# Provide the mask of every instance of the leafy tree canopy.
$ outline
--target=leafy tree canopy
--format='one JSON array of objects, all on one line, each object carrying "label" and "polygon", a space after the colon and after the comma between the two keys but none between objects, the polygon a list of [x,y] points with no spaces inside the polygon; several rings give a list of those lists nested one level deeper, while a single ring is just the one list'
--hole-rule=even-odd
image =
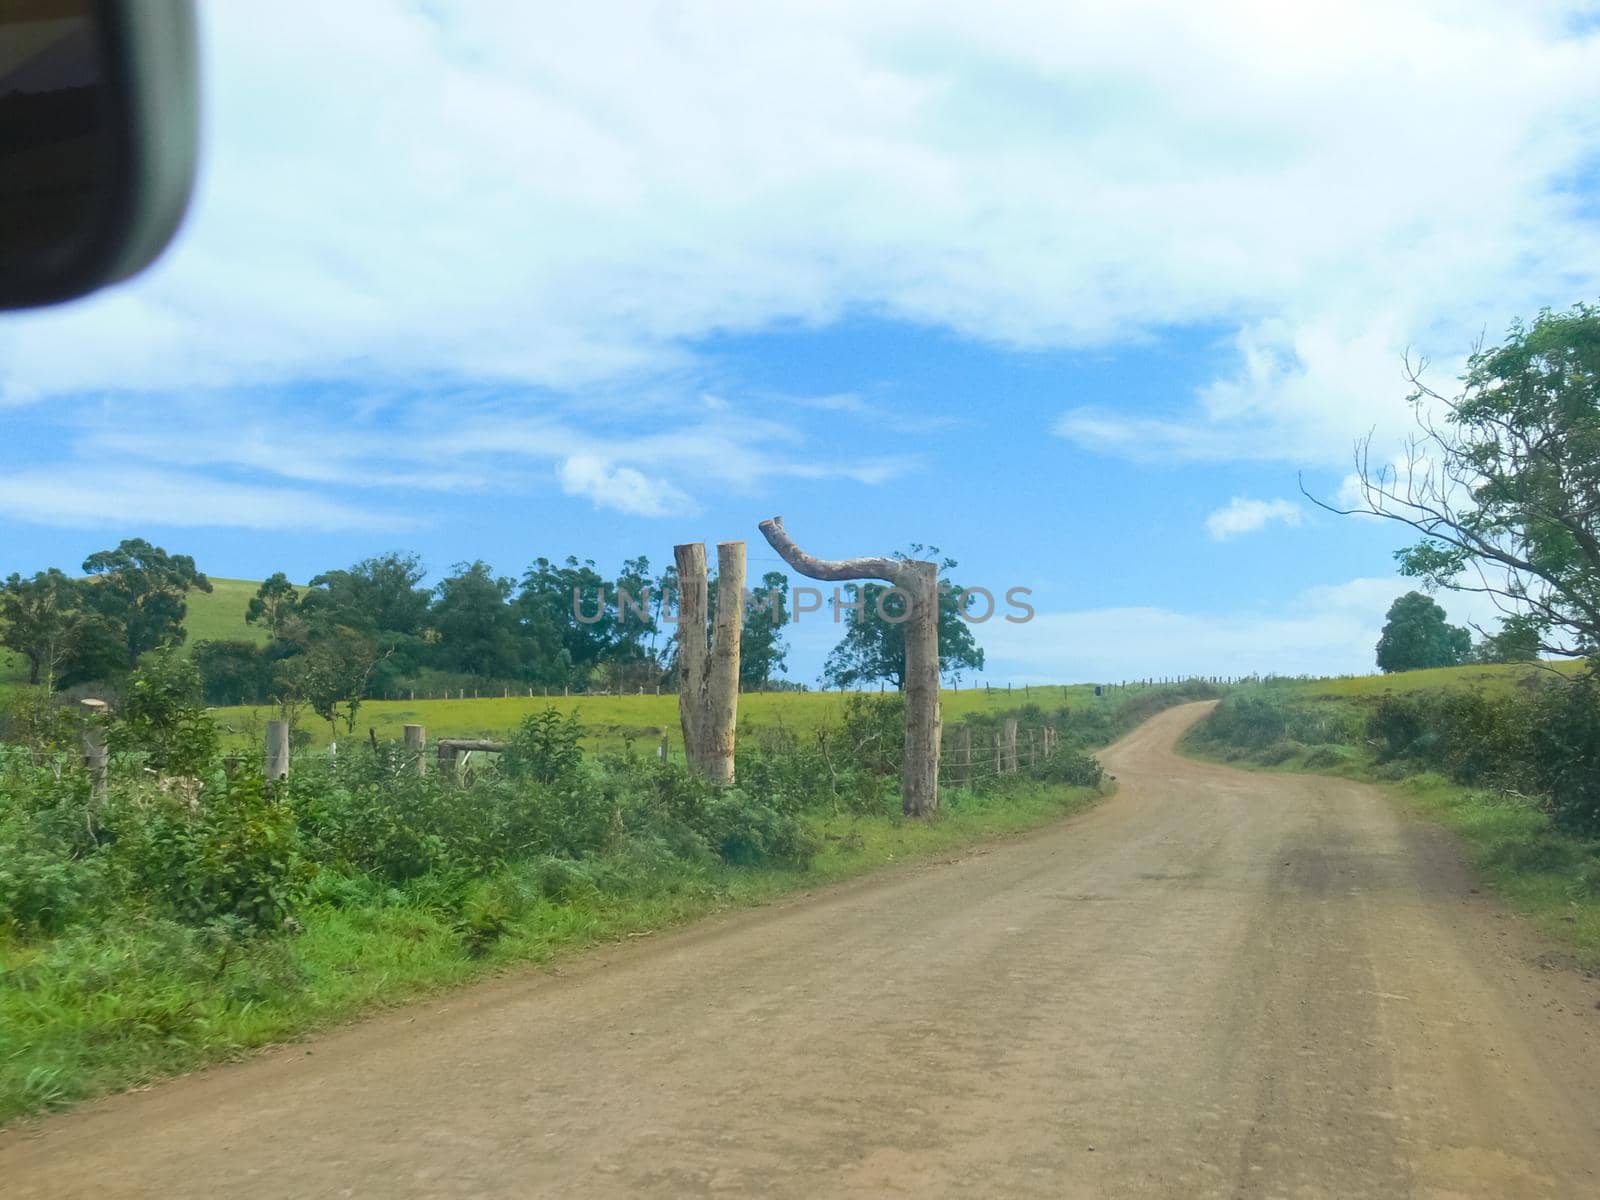
[{"label": "leafy tree canopy", "polygon": [[1467,660],[1472,648],[1471,635],[1468,629],[1447,624],[1445,610],[1424,593],[1412,591],[1396,599],[1388,611],[1386,623],[1376,648],[1377,664],[1384,673],[1457,665]]},{"label": "leafy tree canopy", "polygon": [[1353,510],[1398,520],[1420,533],[1423,540],[1397,553],[1402,572],[1435,587],[1483,593],[1494,598],[1522,632],[1536,634],[1540,650],[1561,654],[1593,653],[1600,645],[1600,306],[1580,304],[1565,312],[1542,311],[1531,326],[1515,323],[1503,344],[1473,353],[1459,394],[1447,397],[1420,382],[1423,363],[1410,371],[1419,429],[1398,467],[1371,467],[1371,439],[1358,445],[1357,464],[1364,502]]},{"label": "leafy tree canopy", "polygon": [[141,538],[123,540],[116,548],[92,554],[83,562],[83,570],[95,580],[86,593],[90,606],[102,616],[103,654],[113,663],[129,670],[136,665],[141,654],[163,646],[181,644],[186,634],[181,624],[187,611],[186,596],[189,589],[212,592],[210,580],[197,570],[192,556],[171,554]]},{"label": "leafy tree canopy", "polygon": [[[844,590],[854,606],[845,610],[847,631],[824,664],[824,678],[835,688],[857,688],[883,679],[901,690],[904,685],[905,661],[906,603],[901,593],[888,584],[869,583],[847,585]],[[964,591],[954,584],[941,587],[938,637],[941,675],[957,675],[963,670],[981,670],[985,657],[974,637],[970,623],[961,615]],[[913,545],[910,555],[902,553],[896,557],[937,557],[938,549]],[[958,565],[954,559],[943,558],[940,571],[952,570]]]},{"label": "leafy tree canopy", "polygon": [[51,690],[67,665],[79,652],[87,639],[95,615],[86,608],[85,586],[54,567],[25,578],[15,572],[0,585],[0,644],[21,654],[29,663],[29,683]]},{"label": "leafy tree canopy", "polygon": [[784,635],[789,616],[789,579],[783,572],[771,571],[765,574],[746,609],[741,635],[740,688],[755,690],[762,687],[783,671],[786,664],[787,647]]}]

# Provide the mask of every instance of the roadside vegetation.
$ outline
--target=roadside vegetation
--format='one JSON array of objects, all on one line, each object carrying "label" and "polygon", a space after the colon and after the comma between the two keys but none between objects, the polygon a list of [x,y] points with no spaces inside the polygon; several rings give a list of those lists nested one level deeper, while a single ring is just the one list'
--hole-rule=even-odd
[{"label": "roadside vegetation", "polygon": [[[1090,751],[1167,705],[1210,692],[1202,686],[1129,690],[1079,707],[1015,707],[1024,736],[1048,723],[1059,732],[1058,751],[1005,775],[979,768],[964,786],[946,786],[934,821],[908,821],[899,814],[900,697],[846,697],[835,721],[800,730],[777,724],[757,728],[739,742],[738,786],[719,789],[635,747],[585,752],[580,718],[549,706],[524,716],[502,756],[459,773],[427,770],[387,740],[300,755],[288,780],[265,782],[255,756],[229,757],[202,699],[193,661],[173,649],[148,656],[125,679],[122,702],[103,730],[112,751],[107,787],[98,795],[80,754],[83,716],[33,691],[12,699],[0,762],[0,1120],[235,1056],[379,1005],[599,940],[637,935],[984,837],[1033,826],[1093,802],[1105,785]],[[1004,713],[970,714],[976,744],[987,746]]]},{"label": "roadside vegetation", "polygon": [[1270,681],[1232,691],[1188,735],[1187,749],[1214,759],[1262,768],[1328,773],[1383,784],[1408,807],[1454,831],[1487,883],[1549,932],[1600,963],[1600,686],[1594,676],[1526,667],[1498,670],[1483,687],[1474,668],[1423,672],[1425,686],[1400,691],[1389,686],[1408,677],[1340,681],[1333,691],[1321,682]]}]

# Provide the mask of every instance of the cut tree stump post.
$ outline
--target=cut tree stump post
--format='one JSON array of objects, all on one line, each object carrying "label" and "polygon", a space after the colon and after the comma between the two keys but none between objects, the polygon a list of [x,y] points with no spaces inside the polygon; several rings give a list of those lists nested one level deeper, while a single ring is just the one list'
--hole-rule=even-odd
[{"label": "cut tree stump post", "polygon": [[874,579],[886,580],[906,595],[904,687],[905,703],[905,742],[902,774],[903,812],[908,815],[921,816],[933,813],[938,807],[938,779],[941,737],[939,627],[938,563],[885,557],[864,557],[839,560],[820,560],[802,550],[787,534],[780,516],[761,522],[759,527],[767,541],[791,568],[810,578],[831,582]]},{"label": "cut tree stump post", "polygon": [[109,756],[105,738],[104,726],[99,719],[110,710],[105,701],[96,699],[83,699],[79,704],[88,719],[83,729],[82,744],[84,764],[91,781],[91,795],[94,800],[103,798],[107,789]]},{"label": "cut tree stump post", "polygon": [[405,750],[408,759],[414,762],[417,775],[425,775],[427,770],[426,757],[426,735],[425,726],[418,724],[406,724],[403,728]]},{"label": "cut tree stump post", "polygon": [[289,722],[282,720],[272,720],[267,723],[266,731],[265,764],[266,779],[277,780],[287,778],[290,772],[290,751]]},{"label": "cut tree stump post", "polygon": [[717,545],[718,571],[717,603],[708,644],[709,586],[704,543],[679,544],[673,548],[679,579],[678,663],[680,720],[686,761],[691,771],[717,784],[731,785],[735,778],[735,745],[741,636],[743,624],[746,555],[744,542],[724,542]]}]

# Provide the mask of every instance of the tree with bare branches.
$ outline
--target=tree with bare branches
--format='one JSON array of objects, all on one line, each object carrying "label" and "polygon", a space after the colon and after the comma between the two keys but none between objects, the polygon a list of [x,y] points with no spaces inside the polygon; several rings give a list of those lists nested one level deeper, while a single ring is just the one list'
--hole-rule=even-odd
[{"label": "tree with bare branches", "polygon": [[904,684],[906,736],[902,769],[903,810],[907,815],[926,816],[937,809],[941,723],[939,686],[940,682],[939,632],[940,597],[937,562],[874,556],[835,560],[818,559],[802,550],[787,534],[780,516],[761,522],[759,528],[768,542],[790,567],[808,577],[822,581],[843,582],[874,579],[887,581],[904,593],[906,619]]},{"label": "tree with bare branches", "polygon": [[1344,508],[1307,496],[1330,512],[1367,514],[1397,521],[1422,534],[1421,541],[1396,553],[1402,574],[1422,579],[1427,587],[1488,595],[1504,616],[1504,630],[1537,641],[1540,651],[1568,657],[1600,652],[1600,306],[1580,304],[1565,312],[1542,311],[1531,326],[1515,323],[1502,346],[1474,349],[1458,395],[1445,396],[1422,381],[1426,362],[1406,360],[1417,429],[1395,462],[1374,462],[1371,435],[1356,444],[1356,478],[1361,502]]}]

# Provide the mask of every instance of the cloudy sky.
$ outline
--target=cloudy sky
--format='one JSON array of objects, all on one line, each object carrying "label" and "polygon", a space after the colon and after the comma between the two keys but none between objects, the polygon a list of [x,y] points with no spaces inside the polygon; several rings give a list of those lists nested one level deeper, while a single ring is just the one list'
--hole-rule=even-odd
[{"label": "cloudy sky", "polygon": [[[1422,353],[1445,390],[1473,342],[1547,306],[1600,297],[1600,27],[1594,7],[1539,3],[1108,4],[698,3],[545,5],[344,0],[338,4],[204,5],[205,157],[193,212],[170,254],[140,279],[69,307],[0,318],[0,572],[70,565],[122,536],[146,535],[224,577],[300,577],[393,547],[419,550],[434,572],[479,556],[514,575],[535,555],[668,559],[674,542],[750,538],[754,572],[773,566],[754,524],[776,512],[814,553],[845,556],[932,541],[960,561],[959,582],[1033,589],[1034,622],[980,627],[994,681],[1105,679],[1186,672],[1365,671],[1394,579],[1395,530],[1314,510],[1297,489],[1337,496],[1359,434],[1396,446],[1407,422],[1402,354]],[[794,629],[793,675],[811,680],[838,630],[824,619]]]}]

